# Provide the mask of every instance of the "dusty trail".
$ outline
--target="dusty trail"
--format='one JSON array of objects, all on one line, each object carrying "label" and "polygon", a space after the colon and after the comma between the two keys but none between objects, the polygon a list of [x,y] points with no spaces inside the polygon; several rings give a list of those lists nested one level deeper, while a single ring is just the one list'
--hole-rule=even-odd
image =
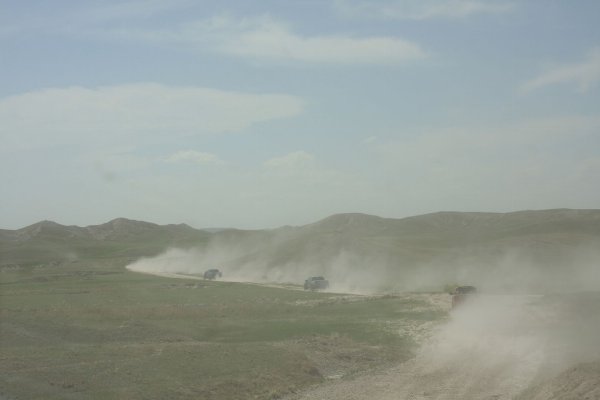
[{"label": "dusty trail", "polygon": [[302,393],[290,396],[285,400],[364,400],[403,400],[451,400],[512,399],[543,377],[548,364],[560,357],[560,351],[554,353],[548,349],[559,349],[558,343],[545,333],[556,317],[547,307],[540,306],[538,296],[482,296],[452,314],[451,321],[439,328],[425,344],[414,359],[385,371],[363,375],[350,380],[331,381]]},{"label": "dusty trail", "polygon": [[427,362],[417,358],[397,367],[376,375],[365,375],[351,381],[339,381],[310,390],[300,395],[289,397],[288,400],[303,399],[339,400],[344,399],[352,400],[367,399],[371,400],[426,399],[511,399],[522,390],[526,388],[528,382],[517,383],[512,376],[503,376],[504,365],[490,366],[482,370],[481,367],[447,365],[434,368],[427,366]]},{"label": "dusty trail", "polygon": [[[596,372],[600,366],[600,316],[597,311],[600,306],[600,293],[590,295],[516,296],[487,295],[476,296],[452,313],[449,322],[432,330],[408,332],[408,325],[399,333],[421,336],[422,347],[413,359],[389,369],[348,378],[331,377],[325,383],[302,392],[285,397],[285,400],[479,400],[537,399],[570,400],[581,398],[600,400],[600,376]],[[449,307],[440,303],[450,299],[446,296],[430,295],[428,301],[436,307]],[[587,391],[585,397],[571,397],[573,381]],[[203,279],[189,275],[170,273],[151,273],[155,275],[173,278]],[[293,285],[268,285],[293,290],[302,289]],[[589,374],[590,367],[579,367],[585,362],[596,362]],[[577,379],[571,377],[578,372]],[[589,372],[583,375],[580,370]]]},{"label": "dusty trail", "polygon": [[[133,272],[141,273],[161,277],[183,279],[199,280],[201,281],[205,280],[202,276],[180,273],[170,272],[152,271],[148,271],[140,268],[136,268],[129,265],[125,268]],[[270,287],[291,290],[304,291],[303,285],[298,285],[282,283],[262,282],[253,282],[230,279],[223,279],[221,278],[217,281],[240,283],[252,285],[259,285],[265,287]],[[363,296],[367,294],[355,293],[348,293],[341,291],[326,290],[321,292],[328,293],[347,294],[353,296]]]},{"label": "dusty trail", "polygon": [[149,271],[139,268],[132,267],[132,265],[126,265],[126,269],[133,272],[162,277],[170,278],[185,279],[200,280],[204,280],[204,278],[200,276],[190,275],[178,273],[170,272],[153,271]]}]

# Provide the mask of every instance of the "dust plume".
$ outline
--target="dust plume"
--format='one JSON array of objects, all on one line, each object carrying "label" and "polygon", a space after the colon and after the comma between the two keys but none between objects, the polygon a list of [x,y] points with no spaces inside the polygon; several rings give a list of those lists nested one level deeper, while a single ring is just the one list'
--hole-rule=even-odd
[{"label": "dust plume", "polygon": [[[389,253],[356,244],[338,246],[330,242],[308,241],[298,244],[287,231],[277,235],[219,236],[202,248],[188,249],[171,249],[158,257],[141,259],[128,266],[130,270],[161,274],[168,273],[201,275],[206,269],[217,268],[223,271],[223,280],[262,283],[289,283],[301,285],[308,276],[325,276],[330,282],[332,292],[365,294],[416,291],[439,291],[452,284],[466,284],[478,286],[479,293],[449,313],[448,318],[431,332],[414,359],[375,379],[377,387],[390,395],[380,395],[369,385],[361,396],[362,387],[351,389],[356,398],[372,398],[375,392],[380,399],[395,398],[401,393],[405,398],[450,399],[527,399],[524,394],[555,380],[563,372],[587,362],[600,363],[600,249],[594,245],[555,246],[536,249],[520,246],[454,248],[446,252],[437,251],[427,257],[406,252]],[[347,389],[338,397],[329,391],[310,398],[347,398]]]},{"label": "dust plume", "polygon": [[[417,356],[414,367],[422,380],[428,381],[432,392],[439,391],[438,395],[430,398],[446,398],[441,395],[449,392],[458,398],[472,399],[483,398],[510,399],[534,385],[554,377],[569,367],[583,363],[600,360],[600,317],[596,311],[600,305],[600,293],[579,293],[556,295],[475,295],[452,312],[448,323],[441,325]],[[438,385],[446,385],[443,389]]]},{"label": "dust plume", "polygon": [[187,249],[173,248],[158,256],[151,258],[142,258],[127,267],[132,270],[153,273],[201,274],[208,269],[217,268],[223,272],[223,280],[243,282],[301,284],[310,276],[323,276],[330,281],[330,290],[335,292],[358,293],[379,293],[405,291],[438,291],[451,284],[469,284],[491,293],[547,293],[589,290],[600,290],[600,248],[590,245],[540,250],[516,247],[464,249],[460,248],[426,255],[405,252],[399,254],[362,245],[331,243],[306,240],[300,244],[287,232],[267,235],[218,236],[202,247]]}]

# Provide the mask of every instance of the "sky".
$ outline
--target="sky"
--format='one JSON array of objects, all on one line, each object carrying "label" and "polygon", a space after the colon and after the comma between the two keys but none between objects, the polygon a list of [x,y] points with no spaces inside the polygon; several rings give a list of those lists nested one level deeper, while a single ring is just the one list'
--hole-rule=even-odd
[{"label": "sky", "polygon": [[357,212],[395,218],[440,211],[476,211],[505,212],[528,209],[569,208],[600,208],[600,4],[595,0],[489,0],[326,0],[248,1],[234,0],[16,1],[0,0],[0,228],[17,229],[42,220],[81,226],[99,224],[121,217],[163,224],[186,223],[197,228],[220,227],[259,229],[311,223],[336,213]]}]

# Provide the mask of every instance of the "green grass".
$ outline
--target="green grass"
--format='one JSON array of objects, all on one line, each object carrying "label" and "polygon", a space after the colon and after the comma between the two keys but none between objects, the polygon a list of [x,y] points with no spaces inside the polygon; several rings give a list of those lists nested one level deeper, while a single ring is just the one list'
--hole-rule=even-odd
[{"label": "green grass", "polygon": [[107,262],[100,264],[73,263],[52,267],[5,270],[0,273],[0,396],[33,399],[138,399],[161,398],[245,399],[249,398],[268,399],[323,381],[329,362],[350,373],[401,361],[410,357],[414,344],[406,335],[388,330],[389,321],[408,320],[418,323],[441,318],[441,313],[412,311],[420,302],[392,297],[348,301],[343,296],[234,283],[162,278],[127,271],[117,262]]}]

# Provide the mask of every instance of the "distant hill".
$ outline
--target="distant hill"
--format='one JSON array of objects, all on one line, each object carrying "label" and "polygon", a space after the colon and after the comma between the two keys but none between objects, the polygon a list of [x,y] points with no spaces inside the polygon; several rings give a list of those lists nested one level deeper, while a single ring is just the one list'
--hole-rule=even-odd
[{"label": "distant hill", "polygon": [[231,229],[200,230],[184,225],[161,225],[119,218],[105,224],[85,227],[65,226],[47,220],[18,230],[0,230],[0,265],[30,265],[38,263],[65,262],[74,259],[90,259],[120,257],[132,259],[157,255],[169,248],[197,249],[189,253],[193,260],[186,263],[185,272],[200,272],[205,268],[218,266],[228,272],[228,276],[246,280],[300,281],[309,275],[327,275],[332,281],[349,286],[359,285],[376,287],[401,283],[407,288],[452,282],[464,282],[510,286],[515,280],[547,286],[546,278],[551,279],[553,284],[579,277],[581,271],[594,277],[594,266],[600,265],[600,210],[581,210],[557,209],[551,210],[498,213],[442,212],[399,219],[385,218],[363,214],[338,214],[304,226],[252,231]]},{"label": "distant hill", "polygon": [[117,218],[104,224],[85,227],[66,226],[50,221],[44,221],[16,230],[0,230],[0,265],[25,265],[64,262],[79,259],[92,259],[118,257],[126,257],[133,258],[156,255],[172,246],[188,247],[207,241],[211,234],[194,229],[185,224],[173,225],[161,225],[122,218]]},{"label": "distant hill", "polygon": [[[562,210],[526,211],[510,213],[476,213],[442,212],[400,219],[383,218],[364,214],[340,214],[331,216],[315,223],[299,227],[287,227],[269,231],[228,231],[217,233],[213,238],[228,242],[248,242],[249,247],[246,256],[253,252],[256,257],[266,257],[266,262],[280,263],[311,256],[311,254],[338,253],[345,250],[357,253],[369,254],[374,257],[392,254],[428,259],[431,253],[443,253],[493,247],[519,246],[523,248],[540,246],[584,244],[588,241],[594,242],[600,238],[600,210]],[[261,246],[257,242],[266,241],[273,245]]]},{"label": "distant hill", "polygon": [[300,281],[307,275],[325,275],[347,288],[359,286],[379,287],[387,285],[401,285],[406,288],[432,286],[438,287],[444,283],[463,282],[507,288],[522,283],[546,287],[577,279],[579,284],[581,279],[580,272],[593,275],[595,266],[600,265],[600,210],[560,210],[524,211],[509,213],[477,213],[443,212],[400,219],[392,219],[360,214],[344,214],[334,215],[312,224],[299,227],[287,227],[269,231],[247,232],[223,232],[214,236],[210,247],[197,257],[212,264],[216,258],[224,269],[232,271],[243,279],[251,280]]}]

